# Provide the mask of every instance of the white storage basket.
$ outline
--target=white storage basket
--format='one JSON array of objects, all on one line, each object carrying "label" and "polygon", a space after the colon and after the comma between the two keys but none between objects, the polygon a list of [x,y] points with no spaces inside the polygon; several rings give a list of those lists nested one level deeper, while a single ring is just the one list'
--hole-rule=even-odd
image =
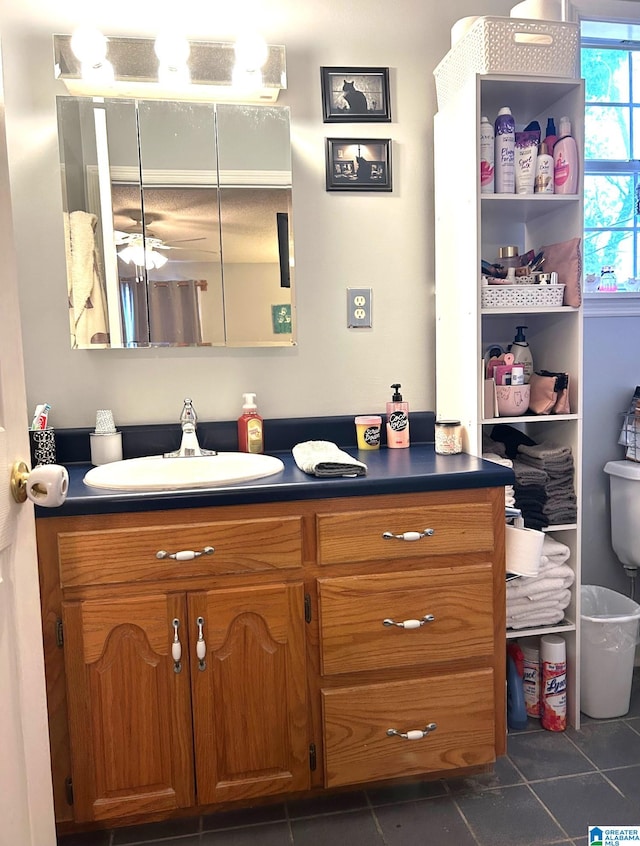
[{"label": "white storage basket", "polygon": [[529,285],[487,285],[481,287],[481,308],[488,308],[554,307],[562,306],[565,285],[561,284],[549,285],[541,285],[537,284]]},{"label": "white storage basket", "polygon": [[480,17],[450,50],[434,71],[439,109],[443,107],[454,98],[459,89],[474,74],[507,74],[577,78],[579,65],[579,24],[573,23],[498,17]]}]

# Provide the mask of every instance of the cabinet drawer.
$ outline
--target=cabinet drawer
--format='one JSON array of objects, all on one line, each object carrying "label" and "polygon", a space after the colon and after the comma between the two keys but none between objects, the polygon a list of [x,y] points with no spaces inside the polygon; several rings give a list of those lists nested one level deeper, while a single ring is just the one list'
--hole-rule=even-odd
[{"label": "cabinet drawer", "polygon": [[[322,691],[325,756],[325,786],[330,787],[488,764],[495,760],[495,742],[493,684],[493,671],[487,669],[431,678],[335,689]],[[437,727],[420,739],[410,740],[386,733],[391,729],[402,733],[424,729],[433,722]]]},{"label": "cabinet drawer", "polygon": [[[153,581],[194,576],[249,573],[302,567],[302,516],[287,517],[183,524],[143,528],[112,529],[99,531],[61,532],[58,536],[58,546],[61,584],[65,588],[90,585]],[[156,554],[161,550],[171,554],[186,550],[201,551],[206,547],[213,547],[214,552],[190,560],[178,561],[167,557],[159,559]]]},{"label": "cabinet drawer", "polygon": [[[428,556],[472,552],[490,552],[494,547],[493,517],[490,502],[470,502],[462,504],[447,504],[336,513],[317,514],[317,532],[318,560],[321,565],[378,560],[424,559]],[[427,529],[433,530],[433,534],[415,541],[384,538],[384,534],[400,535],[409,532],[423,533]]]},{"label": "cabinet drawer", "polygon": [[[320,619],[322,671],[325,675],[383,668],[453,661],[471,657],[488,659],[493,653],[493,610],[492,567],[490,563],[477,565],[366,576],[318,579]],[[431,614],[435,618],[416,629],[382,624],[385,619],[395,621],[420,620]]]}]

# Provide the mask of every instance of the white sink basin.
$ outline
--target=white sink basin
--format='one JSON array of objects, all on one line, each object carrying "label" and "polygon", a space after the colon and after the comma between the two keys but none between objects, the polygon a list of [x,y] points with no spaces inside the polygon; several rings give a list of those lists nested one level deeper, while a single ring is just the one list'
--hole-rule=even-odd
[{"label": "white sink basin", "polygon": [[267,455],[236,452],[222,453],[212,456],[198,456],[178,458],[167,458],[156,456],[128,459],[98,466],[85,473],[84,482],[90,486],[105,489],[133,491],[157,491],[216,487],[268,477],[283,470],[284,464],[280,459]]}]

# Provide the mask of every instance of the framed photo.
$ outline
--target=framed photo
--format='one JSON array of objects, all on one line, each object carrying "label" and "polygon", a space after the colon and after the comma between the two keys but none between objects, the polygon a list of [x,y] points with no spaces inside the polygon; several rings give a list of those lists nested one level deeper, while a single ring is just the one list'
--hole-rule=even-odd
[{"label": "framed photo", "polygon": [[391,139],[361,139],[327,138],[326,143],[326,191],[392,191],[391,154]]},{"label": "framed photo", "polygon": [[390,122],[389,68],[321,67],[322,98],[323,106],[323,119],[325,123],[338,122]]}]

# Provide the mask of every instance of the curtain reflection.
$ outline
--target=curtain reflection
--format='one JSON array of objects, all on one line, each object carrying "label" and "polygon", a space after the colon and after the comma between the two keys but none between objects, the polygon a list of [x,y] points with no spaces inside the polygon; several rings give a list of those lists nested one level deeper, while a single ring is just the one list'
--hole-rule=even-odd
[{"label": "curtain reflection", "polygon": [[206,291],[207,283],[203,280],[165,280],[148,282],[148,294],[144,279],[120,279],[122,318],[125,347],[133,347],[153,345],[158,346],[202,345],[201,292]]}]

